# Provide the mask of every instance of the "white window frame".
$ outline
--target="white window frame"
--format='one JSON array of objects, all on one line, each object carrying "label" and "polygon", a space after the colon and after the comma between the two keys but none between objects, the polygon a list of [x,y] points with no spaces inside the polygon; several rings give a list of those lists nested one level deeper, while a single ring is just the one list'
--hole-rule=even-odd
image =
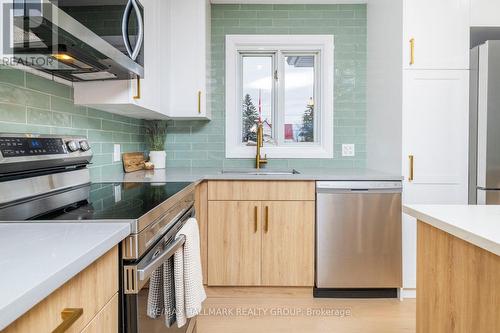
[{"label": "white window frame", "polygon": [[[316,53],[315,60],[316,64],[315,73],[318,79],[315,94],[315,104],[319,105],[319,112],[315,114],[315,143],[287,143],[279,145],[264,145],[263,151],[270,158],[333,158],[333,123],[334,101],[334,35],[226,35],[226,73],[225,77],[226,111],[226,158],[250,158],[255,157],[256,146],[249,146],[242,142],[241,137],[241,82],[240,64],[241,52],[275,52],[281,49],[285,54],[306,52]],[[277,66],[279,78],[283,76],[283,63]],[[280,80],[278,79],[277,89],[282,89]],[[279,124],[273,122],[273,127]],[[284,116],[278,113],[278,117]],[[281,133],[281,130],[274,133]]]}]

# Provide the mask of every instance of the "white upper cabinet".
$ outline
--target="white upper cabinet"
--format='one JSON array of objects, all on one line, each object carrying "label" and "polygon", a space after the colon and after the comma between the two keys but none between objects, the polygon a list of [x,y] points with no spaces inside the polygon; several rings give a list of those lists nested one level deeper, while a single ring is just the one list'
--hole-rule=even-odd
[{"label": "white upper cabinet", "polygon": [[500,27],[500,0],[470,0],[471,4],[471,19],[470,26],[476,26]]},{"label": "white upper cabinet", "polygon": [[144,78],[141,78],[139,83],[137,80],[115,80],[101,81],[79,82],[74,83],[74,96],[75,104],[91,106],[95,108],[136,118],[155,119],[167,118],[161,107],[160,91],[162,76],[162,72],[157,70],[160,68],[161,60],[157,51],[161,44],[160,24],[162,23],[160,15],[161,11],[161,1],[157,0],[140,0],[144,10]]},{"label": "white upper cabinet", "polygon": [[185,119],[210,119],[210,113],[207,100],[207,92],[210,31],[210,4],[208,0],[141,0],[144,10],[144,63],[145,77],[140,79],[139,88],[137,80],[79,82],[74,84],[74,94],[75,104],[85,105],[115,113],[137,118],[150,119],[164,119],[168,118]]},{"label": "white upper cabinet", "polygon": [[469,54],[470,0],[404,0],[403,17],[404,32],[403,37],[403,65],[405,69],[469,69]]},{"label": "white upper cabinet", "polygon": [[207,97],[208,87],[208,70],[210,50],[210,2],[206,0],[176,0],[171,2],[170,32],[169,36],[170,54],[170,63],[168,75],[165,79],[170,80],[168,97],[163,100],[162,107],[168,110],[169,116],[175,118],[198,119],[210,119],[210,109]]}]

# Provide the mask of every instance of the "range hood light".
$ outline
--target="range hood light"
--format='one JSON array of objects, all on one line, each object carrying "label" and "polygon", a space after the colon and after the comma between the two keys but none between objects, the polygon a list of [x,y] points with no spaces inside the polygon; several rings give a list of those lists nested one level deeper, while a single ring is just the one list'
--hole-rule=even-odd
[{"label": "range hood light", "polygon": [[74,66],[75,66],[81,69],[92,69],[93,67],[65,53],[56,53],[58,54],[54,54],[51,56],[64,64],[68,64]]},{"label": "range hood light", "polygon": [[53,57],[59,60],[66,61],[70,61],[74,60],[74,58],[67,54],[61,53],[57,54],[53,54]]}]

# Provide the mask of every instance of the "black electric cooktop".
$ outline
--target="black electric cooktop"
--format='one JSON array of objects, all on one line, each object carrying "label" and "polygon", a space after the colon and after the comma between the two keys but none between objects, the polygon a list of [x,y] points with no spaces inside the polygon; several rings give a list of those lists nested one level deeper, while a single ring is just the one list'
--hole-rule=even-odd
[{"label": "black electric cooktop", "polygon": [[[79,195],[74,194],[76,201],[59,209],[46,213],[41,214],[31,219],[38,220],[136,220],[192,183],[186,182],[168,182],[166,183],[93,183],[83,188],[86,195],[82,196],[82,188],[78,190]],[[72,191],[76,194],[77,190],[68,191],[67,195],[71,195]]]}]

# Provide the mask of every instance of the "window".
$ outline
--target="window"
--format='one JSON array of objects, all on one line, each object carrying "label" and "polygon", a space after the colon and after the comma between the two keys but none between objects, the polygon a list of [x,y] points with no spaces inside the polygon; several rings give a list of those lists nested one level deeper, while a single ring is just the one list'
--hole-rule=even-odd
[{"label": "window", "polygon": [[333,158],[333,36],[316,35],[280,36],[256,35],[227,35],[226,40],[226,157],[231,158],[253,157],[255,152],[257,123],[261,121],[264,131],[264,152],[271,158]]}]

